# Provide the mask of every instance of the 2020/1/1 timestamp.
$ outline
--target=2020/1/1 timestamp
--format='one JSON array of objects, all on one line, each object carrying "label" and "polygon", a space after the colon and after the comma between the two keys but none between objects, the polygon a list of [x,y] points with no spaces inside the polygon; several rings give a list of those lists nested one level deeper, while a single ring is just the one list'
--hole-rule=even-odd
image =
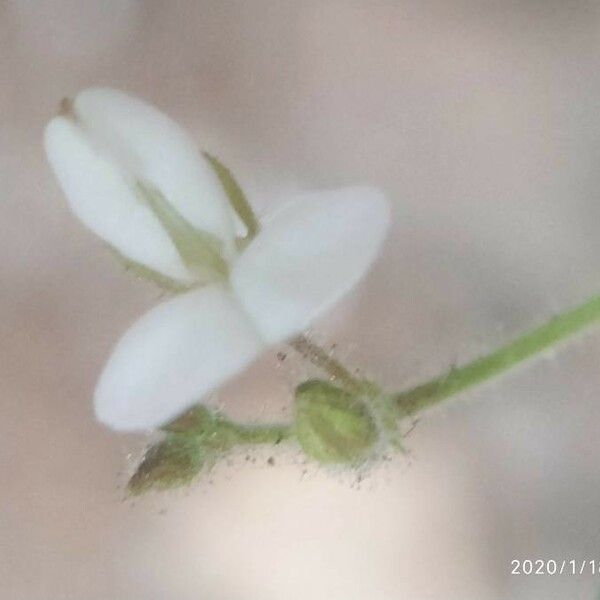
[{"label": "2020/1/1 timestamp", "polygon": [[565,559],[526,559],[522,560],[514,558],[511,562],[511,575],[596,575],[600,574],[600,560]]}]

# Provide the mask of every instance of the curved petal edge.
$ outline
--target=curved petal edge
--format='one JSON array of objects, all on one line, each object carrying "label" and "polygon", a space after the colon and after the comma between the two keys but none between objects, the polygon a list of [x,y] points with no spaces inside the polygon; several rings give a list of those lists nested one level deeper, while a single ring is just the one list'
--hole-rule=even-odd
[{"label": "curved petal edge", "polygon": [[390,204],[379,190],[367,187],[352,187],[304,194],[275,213],[237,261],[231,273],[231,286],[267,343],[276,343],[302,331],[358,283],[374,261],[385,238],[390,221]]},{"label": "curved petal edge", "polygon": [[263,343],[251,323],[229,291],[221,285],[212,285],[177,296],[150,310],[129,328],[113,350],[96,387],[94,401],[97,419],[115,430],[134,431],[156,428],[170,421],[191,406],[201,401],[204,396],[246,368],[264,348]]}]

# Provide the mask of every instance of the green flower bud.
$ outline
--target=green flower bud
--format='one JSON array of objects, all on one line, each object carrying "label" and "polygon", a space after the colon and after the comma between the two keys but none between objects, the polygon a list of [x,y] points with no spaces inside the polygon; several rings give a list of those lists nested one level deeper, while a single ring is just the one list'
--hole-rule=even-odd
[{"label": "green flower bud", "polygon": [[355,395],[336,387],[325,381],[310,380],[297,387],[295,399],[295,431],[298,442],[307,455],[322,463],[355,463],[364,460],[378,438],[378,430],[365,404]]},{"label": "green flower bud", "polygon": [[127,488],[132,495],[139,495],[149,491],[173,488],[188,484],[198,473],[206,461],[207,455],[200,439],[195,436],[182,434],[169,434],[164,440],[150,447],[146,453],[142,461],[129,481]]},{"label": "green flower bud", "polygon": [[268,443],[276,445],[291,435],[291,428],[286,425],[239,424],[202,406],[195,406],[161,428],[166,434],[164,439],[149,448],[128,484],[128,492],[133,495],[138,495],[154,490],[173,488],[189,484],[202,468],[208,469],[237,445],[248,445]]},{"label": "green flower bud", "polygon": [[135,496],[153,490],[173,488],[189,484],[204,466],[211,465],[232,446],[236,439],[229,424],[202,406],[195,406],[164,427],[166,437],[148,449],[142,461],[128,483],[128,491]]}]

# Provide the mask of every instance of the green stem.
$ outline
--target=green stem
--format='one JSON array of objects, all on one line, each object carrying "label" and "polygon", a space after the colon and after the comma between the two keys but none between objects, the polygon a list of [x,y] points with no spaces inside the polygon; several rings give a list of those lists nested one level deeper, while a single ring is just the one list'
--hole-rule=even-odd
[{"label": "green stem", "polygon": [[553,318],[544,324],[526,333],[510,343],[487,355],[477,359],[463,366],[451,369],[447,374],[440,376],[409,390],[400,393],[394,396],[396,404],[403,414],[413,414],[436,404],[467,389],[499,375],[552,347],[588,327],[600,322],[600,295],[595,297]]},{"label": "green stem", "polygon": [[278,443],[293,436],[292,426],[288,424],[274,423],[255,425],[244,424],[230,419],[202,406],[198,405],[193,407],[166,425],[161,429],[172,434],[183,434],[204,436],[213,441],[217,440],[226,440],[228,444],[232,442],[244,444]]},{"label": "green stem", "polygon": [[260,426],[247,426],[229,421],[229,424],[235,429],[235,434],[238,438],[240,443],[245,444],[260,444],[264,443],[277,444],[293,436],[293,429],[291,425],[275,424]]},{"label": "green stem", "polygon": [[290,345],[305,358],[319,368],[329,374],[331,381],[337,383],[349,391],[362,391],[365,385],[365,383],[352,375],[344,366],[323,349],[319,346],[313,343],[305,335],[300,335],[290,341]]}]

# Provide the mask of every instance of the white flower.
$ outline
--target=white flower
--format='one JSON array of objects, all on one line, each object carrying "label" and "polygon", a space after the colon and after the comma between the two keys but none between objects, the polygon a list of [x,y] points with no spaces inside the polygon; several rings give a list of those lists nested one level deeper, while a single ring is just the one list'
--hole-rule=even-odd
[{"label": "white flower", "polygon": [[163,425],[247,367],[262,351],[299,333],[357,283],[377,255],[389,223],[389,206],[380,191],[359,187],[302,194],[275,212],[241,254],[237,249],[233,211],[218,176],[187,134],[173,121],[153,107],[120,92],[108,89],[88,89],[78,94],[66,113],[51,120],[45,131],[46,153],[74,213],[93,231],[130,262],[188,291],[156,306],[131,326],[116,346],[95,389],[95,408],[98,419],[115,430],[141,430]]}]

